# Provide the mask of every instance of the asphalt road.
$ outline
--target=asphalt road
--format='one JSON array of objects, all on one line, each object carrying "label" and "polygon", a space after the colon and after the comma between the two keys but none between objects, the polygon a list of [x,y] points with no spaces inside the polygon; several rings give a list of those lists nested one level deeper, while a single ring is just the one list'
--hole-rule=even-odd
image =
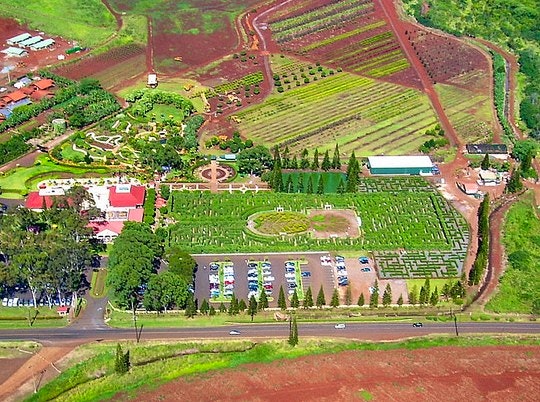
[{"label": "asphalt road", "polygon": [[[411,323],[347,323],[345,329],[335,329],[334,324],[324,323],[317,324],[313,323],[298,324],[299,336],[318,337],[334,337],[364,340],[387,340],[432,334],[455,334],[454,323],[424,323],[423,328],[414,328]],[[216,338],[287,338],[289,333],[289,323],[277,323],[275,324],[249,324],[220,327],[164,328],[143,328],[141,340],[162,339],[193,339]],[[0,330],[0,340],[33,340],[50,344],[66,342],[81,342],[126,339],[135,339],[134,329],[116,329],[105,327],[97,329],[68,327],[62,328],[15,330]],[[507,334],[527,334],[540,335],[540,323],[494,323],[466,322],[458,324],[459,334],[476,334],[480,333]],[[241,331],[239,336],[228,335],[231,328]]]}]

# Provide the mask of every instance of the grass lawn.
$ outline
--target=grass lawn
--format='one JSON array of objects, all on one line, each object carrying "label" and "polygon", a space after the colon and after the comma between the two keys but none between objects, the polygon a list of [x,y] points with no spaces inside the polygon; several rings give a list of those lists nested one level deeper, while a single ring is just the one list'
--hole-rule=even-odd
[{"label": "grass lawn", "polygon": [[107,273],[107,269],[97,269],[93,271],[91,281],[91,289],[90,296],[96,298],[100,298],[104,297],[107,293],[106,281]]},{"label": "grass lawn", "polygon": [[[0,329],[6,329],[29,328],[29,323],[28,319],[29,315],[34,316],[35,312],[34,308],[24,307],[2,307],[0,309]],[[67,319],[59,317],[56,311],[56,307],[51,308],[45,307],[39,307],[38,309],[39,313],[31,328],[52,327],[61,327],[67,325]]]},{"label": "grass lawn", "polygon": [[536,301],[537,308],[536,314],[540,308],[540,220],[535,210],[533,193],[529,192],[510,208],[506,217],[503,240],[509,261],[506,271],[500,281],[498,291],[486,306],[487,309],[498,313],[516,312],[530,314]]},{"label": "grass lawn", "polygon": [[58,165],[53,162],[45,155],[40,155],[33,167],[19,167],[11,170],[6,174],[0,177],[0,186],[3,190],[2,196],[6,198],[23,198],[22,194],[34,189],[32,186],[38,183],[32,181],[39,176],[39,180],[56,178],[60,174],[64,174],[68,173],[74,177],[86,174],[90,172],[95,173],[104,174],[108,173],[108,169],[104,168],[83,168]]},{"label": "grass lawn", "polygon": [[26,24],[31,28],[45,32],[45,36],[56,35],[78,41],[83,46],[95,46],[102,42],[114,33],[116,28],[116,23],[114,18],[100,0],[37,0],[24,2],[9,0],[0,0],[0,15],[15,18]]},{"label": "grass lawn", "polygon": [[[437,286],[439,294],[446,283],[453,283],[457,280],[453,279],[446,279],[430,278],[430,288],[432,293]],[[426,279],[406,279],[407,288],[409,293],[415,284],[419,293],[421,288],[424,284]]]},{"label": "grass lawn", "polygon": [[522,337],[518,338],[514,337],[462,336],[458,337],[436,336],[396,342],[375,343],[369,342],[361,343],[347,340],[327,339],[304,339],[293,349],[285,340],[275,341],[254,342],[244,340],[226,341],[169,342],[157,341],[135,344],[131,342],[122,344],[123,351],[130,350],[131,369],[129,375],[120,376],[114,373],[114,367],[116,344],[107,342],[83,345],[69,355],[68,366],[52,381],[42,386],[38,393],[31,396],[28,401],[42,401],[55,399],[66,400],[98,400],[110,398],[121,390],[129,395],[142,386],[149,384],[155,387],[179,377],[194,375],[226,368],[232,368],[251,363],[261,363],[323,353],[336,353],[349,350],[371,350],[416,349],[445,346],[475,346],[498,345],[539,345],[538,339]]}]

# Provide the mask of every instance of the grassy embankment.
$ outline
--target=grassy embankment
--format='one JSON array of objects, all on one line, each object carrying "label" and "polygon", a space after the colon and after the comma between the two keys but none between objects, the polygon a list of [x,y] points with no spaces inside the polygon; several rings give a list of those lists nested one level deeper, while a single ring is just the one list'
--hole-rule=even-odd
[{"label": "grassy embankment", "polygon": [[474,337],[470,336],[460,337],[437,336],[414,339],[400,342],[382,343],[360,343],[347,340],[325,340],[303,339],[297,347],[291,348],[285,340],[256,343],[248,341],[227,341],[167,342],[157,341],[137,344],[131,343],[123,343],[123,350],[130,350],[131,369],[128,375],[119,375],[114,372],[114,366],[116,346],[114,343],[99,343],[83,345],[71,354],[62,373],[55,379],[41,388],[37,394],[32,395],[29,401],[62,400],[99,400],[111,397],[120,390],[132,395],[142,386],[157,387],[178,377],[195,375],[215,370],[237,367],[249,363],[264,363],[282,359],[289,359],[313,354],[334,353],[351,350],[370,350],[417,349],[442,346],[456,346],[527,345],[539,345],[539,339],[524,337]]},{"label": "grassy embankment", "polygon": [[536,314],[540,313],[540,220],[535,209],[533,194],[529,192],[508,211],[506,218],[503,240],[508,261],[508,265],[505,273],[500,281],[499,290],[485,308],[497,313],[508,313],[512,312],[530,314],[533,310],[533,303],[536,307]]},{"label": "grassy embankment", "polygon": [[[30,328],[30,321],[35,317],[34,321],[31,328],[58,327],[65,326],[67,322],[66,318],[60,317],[56,311],[56,307],[50,308],[46,306],[38,307],[37,310],[32,307],[0,307],[0,329],[7,329]],[[38,312],[36,316],[36,311]]]},{"label": "grassy embankment", "polygon": [[95,269],[92,274],[91,283],[90,296],[94,298],[101,298],[107,295],[108,290],[106,286],[107,269]]}]

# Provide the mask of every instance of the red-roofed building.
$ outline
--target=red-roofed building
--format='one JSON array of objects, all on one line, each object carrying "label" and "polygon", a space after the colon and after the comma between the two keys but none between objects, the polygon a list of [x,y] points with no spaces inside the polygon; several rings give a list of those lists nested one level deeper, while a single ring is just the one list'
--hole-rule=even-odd
[{"label": "red-roofed building", "polygon": [[120,234],[122,230],[124,225],[124,221],[93,221],[88,224],[88,227],[92,228],[94,233],[94,237],[106,243],[112,242]]},{"label": "red-roofed building", "polygon": [[8,98],[10,102],[16,102],[26,98],[28,96],[20,90],[18,90],[9,94],[3,99]]},{"label": "red-roofed building", "polygon": [[53,196],[42,196],[37,192],[31,192],[29,193],[25,203],[25,207],[29,209],[33,210],[37,212],[41,212],[44,210],[44,206],[47,208],[51,208],[53,204]]},{"label": "red-roofed building", "polygon": [[141,222],[143,221],[144,211],[144,209],[140,208],[136,209],[131,209],[129,210],[128,219],[127,218],[128,221]]},{"label": "red-roofed building", "polygon": [[52,88],[54,85],[54,81],[50,79],[43,79],[33,83],[34,86],[39,90],[46,90]]},{"label": "red-roofed building", "polygon": [[145,197],[145,186],[140,186],[128,184],[118,184],[120,185],[113,186],[109,188],[109,203],[111,207],[116,208],[139,208],[143,206]]},{"label": "red-roofed building", "polygon": [[20,89],[20,92],[25,93],[23,94],[29,95],[33,93],[34,91],[34,89],[29,87],[24,87]]}]

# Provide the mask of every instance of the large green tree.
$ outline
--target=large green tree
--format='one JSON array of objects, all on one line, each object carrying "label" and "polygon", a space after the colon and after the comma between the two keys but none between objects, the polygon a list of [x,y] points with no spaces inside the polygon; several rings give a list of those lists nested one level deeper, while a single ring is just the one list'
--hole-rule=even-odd
[{"label": "large green tree", "polygon": [[263,146],[256,146],[256,147],[245,149],[238,153],[237,158],[237,163],[240,174],[241,173],[260,175],[265,171],[271,169],[273,165],[273,160],[272,156],[267,148]]}]

